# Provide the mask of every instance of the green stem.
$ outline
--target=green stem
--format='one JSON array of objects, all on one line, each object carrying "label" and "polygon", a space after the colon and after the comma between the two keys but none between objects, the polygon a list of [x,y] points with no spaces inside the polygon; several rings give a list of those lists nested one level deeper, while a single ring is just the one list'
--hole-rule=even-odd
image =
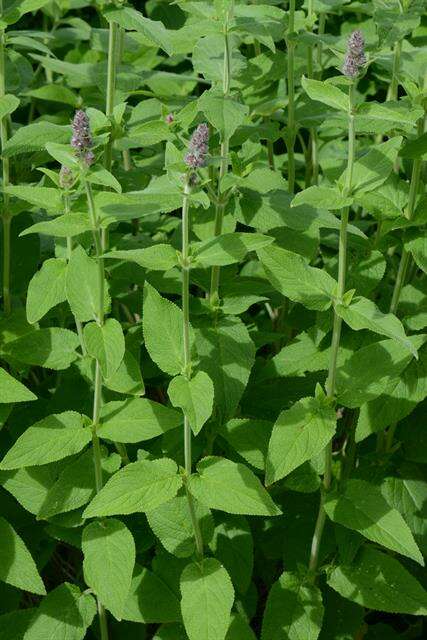
[{"label": "green stem", "polygon": [[[118,29],[118,25],[114,22],[109,22],[109,40],[108,51],[107,74],[106,105],[106,115],[113,128],[113,116],[115,97],[116,78],[117,70]],[[112,167],[113,147],[113,132],[111,132],[106,143],[104,151],[104,166],[110,172]],[[108,228],[103,228],[101,234],[101,243],[104,252],[108,247]]]},{"label": "green stem", "polygon": [[[100,423],[100,412],[102,400],[102,374],[100,365],[98,360],[96,360],[95,369],[92,429],[93,460],[94,464],[96,493],[102,489],[103,484],[100,441],[97,433]],[[101,327],[104,323],[104,269],[102,255],[101,235],[100,230],[99,223],[96,212],[91,184],[85,180],[84,182],[86,191],[89,214],[91,222],[96,254],[98,268],[99,292],[97,316],[97,322]],[[104,606],[97,597],[97,603],[101,640],[108,640],[108,629],[106,613]]]},{"label": "green stem", "polygon": [[[5,188],[9,185],[10,179],[10,163],[8,157],[2,157],[2,164],[3,209],[2,221],[3,223],[3,302],[4,312],[7,316],[11,311],[10,274],[11,251],[10,240],[11,216],[9,210],[9,195],[5,192]],[[5,34],[4,30],[0,30],[0,100],[5,94]],[[7,121],[7,115],[0,119],[0,132],[1,150],[5,147],[8,138]],[[3,12],[3,2],[0,0],[0,16]]]},{"label": "green stem", "polygon": [[[310,187],[310,183],[316,185],[318,181],[319,168],[318,163],[318,150],[317,148],[318,144],[317,131],[315,127],[309,129],[310,141],[309,139],[310,162],[311,174],[309,184],[305,185]],[[314,78],[313,61],[313,48],[310,44],[307,49],[307,74],[308,78]],[[313,7],[313,0],[308,0],[307,16],[309,20],[312,20],[314,14]]]},{"label": "green stem", "polygon": [[[324,528],[326,515],[324,509],[324,503],[326,495],[331,485],[332,475],[332,440],[325,449],[325,469],[318,515],[312,542],[309,564],[309,572],[314,581],[318,565],[320,546]],[[347,231],[349,215],[349,207],[342,211],[339,241],[338,268],[338,279],[337,302],[342,302],[345,291],[347,253]],[[340,342],[342,320],[335,311],[334,317],[330,360],[326,385],[327,396],[332,402],[335,396],[337,364]],[[347,196],[351,191],[355,150],[354,101],[354,83],[349,91],[348,130],[348,155],[346,181],[343,193]]]},{"label": "green stem", "polygon": [[288,23],[288,36],[287,40],[288,60],[287,78],[288,86],[288,117],[286,141],[288,161],[288,189],[289,193],[294,193],[295,185],[295,157],[294,148],[296,135],[295,128],[295,89],[294,64],[295,43],[293,39],[295,24],[295,0],[289,0]]},{"label": "green stem", "polygon": [[[322,60],[323,52],[323,46],[322,42],[319,42],[317,48],[317,57],[318,77],[321,77],[322,72],[323,68]],[[318,35],[322,35],[325,33],[326,17],[326,13],[322,12],[319,16]]]},{"label": "green stem", "polygon": [[[74,316],[75,323],[77,331],[79,338],[81,350],[83,355],[86,355],[86,349],[83,338],[82,325],[80,321]],[[66,238],[67,246],[67,262],[70,261],[73,248],[73,241],[71,236]],[[64,207],[64,212],[66,216],[70,211],[70,202],[68,193],[64,193],[63,197]]]},{"label": "green stem", "polygon": [[[109,38],[107,76],[106,103],[106,115],[111,121],[113,116],[115,97],[115,93],[117,65],[118,24],[114,22],[109,22]],[[110,135],[105,147],[104,160],[104,165],[107,170],[111,172],[112,160],[113,135]]]},{"label": "green stem", "polygon": [[[220,154],[221,158],[217,191],[217,200],[215,208],[214,237],[220,236],[222,232],[225,204],[222,200],[221,195],[222,182],[227,173],[228,169],[229,141],[228,137],[224,136],[221,142]],[[228,96],[230,88],[231,74],[231,51],[229,37],[229,26],[230,12],[226,16],[224,24],[224,49],[223,72],[223,93],[225,99]],[[211,272],[210,297],[210,302],[212,307],[216,307],[219,300],[219,290],[220,270],[220,266],[213,266]]]},{"label": "green stem", "polygon": [[[182,210],[182,301],[183,323],[183,352],[184,374],[189,380],[191,376],[190,322],[189,305],[190,266],[189,255],[189,210],[190,192],[189,175],[185,180]],[[185,482],[185,487],[193,529],[196,546],[196,551],[199,558],[203,557],[203,542],[199,523],[195,511],[193,497]],[[188,419],[184,411],[184,462],[186,477],[190,476],[192,472],[191,433],[191,426]]]},{"label": "green stem", "polygon": [[400,40],[395,44],[393,60],[392,79],[389,88],[387,97],[387,101],[391,100],[392,101],[397,100],[399,83],[398,78],[399,71],[400,67],[400,63],[402,47],[402,41]]}]

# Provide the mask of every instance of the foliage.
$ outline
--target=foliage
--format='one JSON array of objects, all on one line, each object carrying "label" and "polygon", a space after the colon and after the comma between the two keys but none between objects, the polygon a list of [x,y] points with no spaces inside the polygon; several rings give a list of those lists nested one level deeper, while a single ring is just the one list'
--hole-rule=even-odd
[{"label": "foliage", "polygon": [[427,584],[424,565],[427,554],[427,338],[426,55],[426,0],[146,0],[0,0],[1,275],[0,351],[0,640],[385,640],[426,638]]}]

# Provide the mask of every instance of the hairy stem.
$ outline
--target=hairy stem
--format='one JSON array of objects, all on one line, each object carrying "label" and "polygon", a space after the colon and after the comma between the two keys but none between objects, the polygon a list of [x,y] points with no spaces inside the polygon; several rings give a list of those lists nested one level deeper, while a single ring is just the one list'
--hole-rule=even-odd
[{"label": "hairy stem", "polygon": [[[187,175],[184,187],[184,192],[182,210],[182,289],[183,335],[183,352],[184,374],[189,380],[191,376],[190,324],[189,307],[189,286],[190,282],[189,241],[189,203],[190,189],[189,178]],[[199,523],[195,511],[193,496],[192,496],[185,482],[185,487],[194,534],[197,556],[203,558],[203,542]],[[184,462],[186,477],[190,476],[192,471],[191,434],[191,427],[188,418],[184,411]]]},{"label": "hairy stem", "polygon": [[[115,92],[117,68],[118,30],[118,25],[114,22],[109,22],[109,38],[108,51],[107,74],[106,105],[106,115],[109,120],[113,127],[113,116],[115,97]],[[106,143],[104,151],[104,166],[110,172],[112,167],[113,143],[113,132],[111,132]],[[101,231],[101,244],[104,252],[108,247],[108,229],[106,228]]]},{"label": "hairy stem", "polygon": [[[83,338],[82,325],[80,321],[74,316],[75,323],[80,343],[81,350],[83,355],[86,355],[86,349]],[[73,248],[73,241],[71,236],[66,238],[67,246],[67,262],[70,261]],[[70,211],[70,200],[67,192],[63,194],[64,210],[64,214],[67,215]]]},{"label": "hairy stem", "polygon": [[[100,365],[98,360],[96,360],[95,370],[92,427],[93,458],[95,474],[95,484],[97,493],[101,490],[103,485],[101,448],[97,432],[100,424],[100,412],[102,401],[102,374]],[[85,181],[85,185],[89,214],[91,222],[96,254],[98,268],[99,294],[97,316],[97,322],[101,327],[104,323],[104,269],[102,255],[101,233],[98,219],[96,213],[91,185],[88,181]],[[101,640],[108,640],[108,628],[105,608],[97,597],[97,602],[99,621]]]},{"label": "hairy stem", "polygon": [[288,36],[287,40],[288,62],[287,76],[288,88],[288,116],[286,141],[288,161],[288,187],[289,193],[293,193],[295,188],[295,159],[294,148],[296,136],[295,127],[295,88],[294,63],[295,43],[293,39],[293,35],[295,26],[295,0],[290,0],[289,4],[288,19]]},{"label": "hairy stem", "polygon": [[[319,510],[312,541],[309,565],[309,571],[314,581],[318,565],[320,546],[324,528],[326,516],[324,509],[324,502],[326,494],[331,486],[332,474],[332,440],[325,449],[325,468]],[[335,395],[337,363],[340,341],[342,320],[334,311],[334,317],[330,360],[326,385],[326,392],[329,399],[333,400]],[[349,215],[349,207],[342,212],[339,240],[338,281],[337,302],[341,302],[345,291],[347,248],[347,230]],[[348,128],[348,154],[346,183],[343,192],[347,196],[351,191],[352,179],[354,162],[355,142],[354,109],[354,84],[350,86],[349,95]]]},{"label": "hairy stem", "polygon": [[[10,274],[11,251],[10,240],[11,216],[9,210],[9,195],[5,192],[5,188],[9,185],[10,179],[10,163],[8,157],[2,157],[2,176],[3,198],[3,213],[2,217],[3,229],[3,304],[4,312],[7,316],[11,311]],[[0,30],[0,100],[5,94],[5,35],[4,30]],[[1,118],[0,131],[1,149],[3,150],[6,144],[8,138],[7,121],[7,115]],[[0,0],[0,14],[3,14],[3,2]]]},{"label": "hairy stem", "polygon": [[[221,158],[217,191],[217,200],[215,210],[214,237],[221,235],[222,231],[225,204],[221,198],[221,186],[223,178],[227,175],[228,167],[229,143],[228,137],[224,136],[221,142],[220,154]],[[223,71],[223,93],[224,97],[228,96],[230,88],[231,72],[231,52],[229,36],[229,22],[233,8],[227,12],[224,23],[224,48]],[[210,295],[210,301],[212,306],[218,305],[219,295],[220,266],[213,266],[211,272]]]},{"label": "hairy stem", "polygon": [[[318,152],[317,148],[318,144],[317,131],[315,127],[309,129],[310,140],[309,141],[310,160],[311,170],[308,175],[311,174],[309,182],[306,186],[310,186],[310,184],[317,184],[319,171],[318,160]],[[313,46],[309,45],[307,49],[307,74],[308,78],[314,78],[313,61]],[[308,20],[312,20],[314,15],[313,6],[313,0],[308,0],[307,13]]]}]

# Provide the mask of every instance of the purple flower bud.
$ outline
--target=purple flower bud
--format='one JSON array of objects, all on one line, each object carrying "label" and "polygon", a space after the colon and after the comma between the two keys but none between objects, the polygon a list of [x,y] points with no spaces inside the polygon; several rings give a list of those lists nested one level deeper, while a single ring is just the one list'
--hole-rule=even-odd
[{"label": "purple flower bud", "polygon": [[349,37],[347,45],[347,50],[342,70],[343,74],[354,79],[357,76],[361,68],[366,62],[366,57],[364,51],[365,43],[363,33],[359,30],[355,30]]},{"label": "purple flower bud", "polygon": [[168,124],[172,124],[170,123],[174,122],[174,114],[172,113],[168,113],[165,118],[165,122]]},{"label": "purple flower bud", "polygon": [[75,152],[76,156],[85,161],[87,165],[92,164],[94,158],[93,153],[91,150],[93,143],[88,116],[83,110],[78,110],[75,114],[72,125],[72,133],[71,145]]},{"label": "purple flower bud", "polygon": [[205,166],[208,152],[209,130],[207,123],[202,123],[197,127],[192,136],[188,148],[188,152],[185,157],[184,160],[187,166],[194,169]]},{"label": "purple flower bud", "polygon": [[64,165],[61,165],[61,168],[59,174],[59,184],[62,189],[69,189],[73,186],[74,178],[72,172],[69,168]]}]

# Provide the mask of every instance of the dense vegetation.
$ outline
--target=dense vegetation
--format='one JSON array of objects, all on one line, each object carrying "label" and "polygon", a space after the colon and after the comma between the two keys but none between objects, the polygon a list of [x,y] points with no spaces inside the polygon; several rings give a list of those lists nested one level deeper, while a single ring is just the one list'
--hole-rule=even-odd
[{"label": "dense vegetation", "polygon": [[425,194],[427,28],[425,0],[152,0],[130,3],[114,0],[0,0],[0,101],[2,180],[0,359],[0,640],[383,640],[427,638],[427,582],[423,561],[427,553],[427,198]]}]

